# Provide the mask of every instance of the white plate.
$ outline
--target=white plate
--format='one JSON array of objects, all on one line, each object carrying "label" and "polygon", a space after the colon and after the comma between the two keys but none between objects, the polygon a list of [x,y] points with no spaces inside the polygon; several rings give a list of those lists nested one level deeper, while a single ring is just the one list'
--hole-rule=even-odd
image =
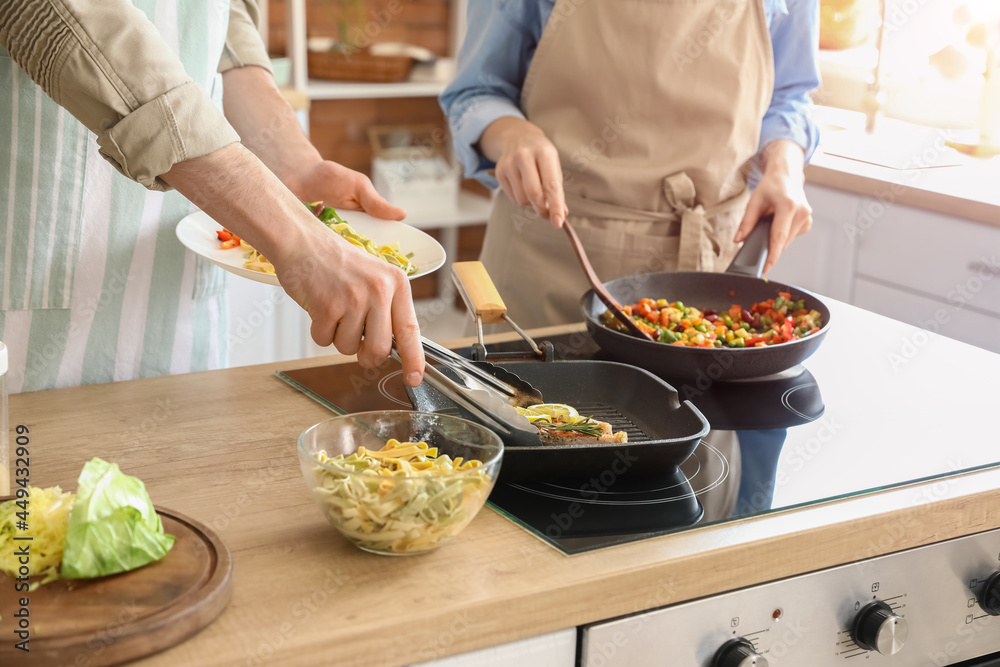
[{"label": "white plate", "polygon": [[[413,253],[411,260],[419,269],[410,279],[430,274],[442,266],[446,258],[445,250],[435,239],[421,230],[401,222],[381,220],[359,211],[338,211],[339,215],[358,232],[381,244],[397,243],[402,253]],[[199,211],[183,218],[176,227],[176,235],[184,246],[226,270],[245,278],[263,283],[278,286],[279,282],[276,276],[245,268],[243,252],[240,248],[222,249],[216,232],[224,227],[203,212]]]}]

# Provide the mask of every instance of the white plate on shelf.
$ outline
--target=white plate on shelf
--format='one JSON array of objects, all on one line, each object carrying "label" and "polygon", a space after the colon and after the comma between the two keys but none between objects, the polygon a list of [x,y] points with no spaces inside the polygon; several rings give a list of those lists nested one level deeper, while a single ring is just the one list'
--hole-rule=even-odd
[{"label": "white plate on shelf", "polygon": [[[381,220],[359,211],[338,211],[338,215],[357,231],[379,244],[397,243],[401,253],[413,253],[411,260],[419,269],[410,279],[430,274],[444,264],[446,256],[444,249],[435,239],[423,231],[402,222]],[[203,212],[199,211],[183,218],[176,227],[176,236],[185,247],[230,272],[257,282],[278,286],[279,282],[276,276],[245,268],[243,252],[240,248],[222,249],[216,233],[224,227]]]}]

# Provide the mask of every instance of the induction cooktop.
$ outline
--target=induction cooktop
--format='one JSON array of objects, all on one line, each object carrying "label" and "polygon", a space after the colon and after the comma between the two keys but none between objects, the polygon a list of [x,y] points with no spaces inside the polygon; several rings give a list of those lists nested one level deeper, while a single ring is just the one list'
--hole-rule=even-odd
[{"label": "induction cooktop", "polygon": [[[704,413],[712,428],[691,457],[675,470],[617,476],[612,470],[588,479],[556,479],[530,483],[500,480],[488,500],[495,509],[567,555],[697,527],[937,478],[947,485],[950,475],[1000,465],[996,415],[1000,402],[1000,356],[845,304],[831,302],[835,324],[816,353],[799,366],[772,377],[734,382],[662,377]],[[278,372],[278,376],[338,413],[383,409],[411,409],[397,362],[388,362],[378,370],[365,370],[355,363]],[[584,332],[549,337],[559,359],[609,359]],[[524,350],[523,341],[488,345],[492,352]],[[559,402],[559,396],[545,396],[548,402]]]}]

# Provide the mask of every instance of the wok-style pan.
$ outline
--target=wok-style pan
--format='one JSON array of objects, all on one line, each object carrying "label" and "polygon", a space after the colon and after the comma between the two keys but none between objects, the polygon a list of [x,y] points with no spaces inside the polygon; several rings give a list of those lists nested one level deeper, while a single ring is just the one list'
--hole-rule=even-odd
[{"label": "wok-style pan", "polygon": [[678,272],[638,274],[603,283],[605,287],[620,304],[631,304],[644,297],[679,301],[702,310],[711,309],[721,313],[727,311],[733,303],[748,308],[754,303],[777,297],[779,292],[789,292],[793,300],[805,299],[805,307],[817,310],[822,316],[823,327],[817,333],[796,341],[763,347],[745,348],[703,348],[676,346],[646,340],[603,326],[602,316],[606,308],[592,289],[582,296],[581,305],[588,330],[594,340],[612,359],[644,368],[664,377],[682,379],[735,380],[769,376],[796,366],[811,355],[821,344],[831,325],[830,309],[818,296],[804,289],[759,277],[766,257],[770,228],[770,215],[756,226],[725,273]]}]

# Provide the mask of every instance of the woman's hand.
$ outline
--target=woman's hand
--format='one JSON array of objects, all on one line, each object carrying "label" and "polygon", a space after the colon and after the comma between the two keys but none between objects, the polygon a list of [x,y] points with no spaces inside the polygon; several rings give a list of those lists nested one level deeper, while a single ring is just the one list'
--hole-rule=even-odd
[{"label": "woman's hand", "polygon": [[804,190],[804,152],[798,144],[787,140],[778,140],[767,145],[760,153],[762,177],[751,197],[745,213],[733,241],[743,242],[762,216],[773,213],[774,217],[770,235],[769,254],[762,272],[766,273],[774,266],[781,254],[794,238],[809,231],[812,225],[812,210],[807,201]]},{"label": "woman's hand", "polygon": [[365,175],[331,161],[319,159],[315,159],[302,168],[283,174],[283,182],[300,200],[308,202],[322,201],[325,205],[347,210],[360,210],[378,218],[393,220],[402,220],[406,215],[404,210],[389,203],[374,188],[370,179]]},{"label": "woman's hand", "polygon": [[495,173],[501,188],[513,201],[522,206],[531,205],[537,214],[548,219],[557,227],[561,227],[568,213],[564,197],[562,173],[558,153],[553,144],[537,126],[522,118],[508,116],[497,119],[486,128],[480,140],[480,147],[486,157],[496,163]]}]

